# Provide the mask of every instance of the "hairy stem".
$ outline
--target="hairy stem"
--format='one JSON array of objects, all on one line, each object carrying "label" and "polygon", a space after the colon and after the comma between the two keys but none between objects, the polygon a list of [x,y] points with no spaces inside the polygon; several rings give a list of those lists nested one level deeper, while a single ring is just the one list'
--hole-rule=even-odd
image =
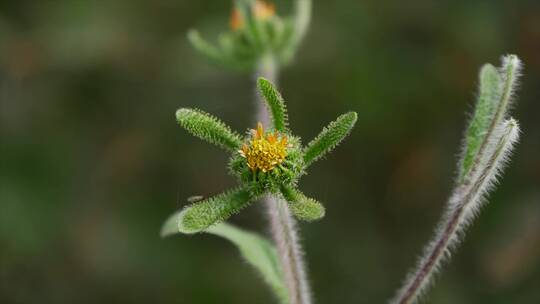
[{"label": "hairy stem", "polygon": [[[299,241],[296,222],[289,211],[287,203],[283,200],[268,195],[263,198],[263,202],[266,206],[270,227],[270,231],[277,248],[278,254],[289,295],[290,304],[311,304],[311,297],[310,288],[308,283],[302,249]],[[278,76],[278,66],[273,56],[269,55],[262,58],[255,75],[255,80],[259,77],[263,77],[276,84]],[[260,100],[261,96],[256,91],[257,120],[268,126],[270,121],[268,113],[264,102]]]},{"label": "hairy stem", "polygon": [[459,238],[465,228],[470,224],[482,203],[488,190],[494,186],[496,176],[501,172],[503,165],[518,137],[519,128],[514,120],[510,120],[493,130],[493,136],[486,145],[486,153],[482,156],[477,166],[471,170],[471,177],[467,182],[458,185],[449,202],[447,211],[440,224],[433,241],[427,246],[421,259],[416,269],[406,280],[404,285],[392,303],[405,304],[416,303],[421,293],[427,286],[443,260],[450,255],[450,251],[459,243]]}]

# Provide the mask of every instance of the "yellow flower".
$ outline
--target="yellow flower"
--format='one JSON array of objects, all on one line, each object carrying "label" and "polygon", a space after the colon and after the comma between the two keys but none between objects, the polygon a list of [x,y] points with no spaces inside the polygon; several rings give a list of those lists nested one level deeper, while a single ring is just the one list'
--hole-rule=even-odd
[{"label": "yellow flower", "polygon": [[[256,0],[252,7],[252,13],[255,18],[260,21],[265,21],[269,19],[275,15],[275,7],[272,3],[268,3],[260,0]],[[232,30],[236,30],[241,29],[244,25],[244,20],[243,20],[239,10],[236,8],[234,8],[231,15],[230,22],[230,26]]]},{"label": "yellow flower", "polygon": [[281,164],[287,155],[288,140],[286,136],[276,131],[273,133],[265,134],[262,124],[259,122],[257,125],[257,129],[252,131],[253,136],[249,144],[244,144],[241,150],[239,150],[240,155],[246,159],[248,167],[253,171],[260,170],[263,172],[271,171],[275,166]]}]

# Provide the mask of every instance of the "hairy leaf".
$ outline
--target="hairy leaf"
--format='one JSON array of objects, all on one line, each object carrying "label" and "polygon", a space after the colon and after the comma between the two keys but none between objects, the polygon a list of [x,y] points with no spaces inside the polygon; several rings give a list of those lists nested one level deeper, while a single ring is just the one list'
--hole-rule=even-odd
[{"label": "hairy leaf", "polygon": [[356,123],[357,115],[355,112],[350,112],[340,116],[326,127],[322,131],[317,137],[308,144],[304,150],[304,160],[306,167],[315,161],[319,159],[332,150],[348,135]]},{"label": "hairy leaf", "polygon": [[520,61],[514,54],[503,57],[503,67],[498,72],[493,66],[485,65],[482,69],[480,75],[480,93],[475,112],[466,134],[464,151],[460,166],[460,175],[445,212],[435,232],[435,236],[424,249],[422,256],[413,272],[408,275],[403,286],[391,303],[401,304],[412,303],[418,303],[420,297],[426,291],[443,261],[449,259],[455,249],[464,236],[467,228],[471,225],[474,219],[480,212],[480,208],[487,203],[487,195],[494,188],[498,178],[501,174],[519,137],[519,126],[516,120],[511,118],[507,119],[509,106],[515,91],[520,70]]},{"label": "hairy leaf", "polygon": [[167,221],[165,225],[167,231],[171,231],[171,225],[176,225],[178,231],[182,233],[189,234],[200,232],[214,224],[218,223],[225,220],[242,209],[249,205],[254,198],[250,195],[249,191],[239,187],[238,189],[232,190],[193,204],[186,207],[182,210],[172,215]]},{"label": "hairy leaf", "polygon": [[286,108],[284,101],[282,97],[271,82],[266,79],[262,77],[258,79],[258,86],[260,93],[264,96],[265,103],[269,110],[271,114],[272,119],[275,130],[282,132],[286,131],[288,123]]},{"label": "hairy leaf", "polygon": [[285,200],[288,202],[289,208],[296,218],[300,220],[308,221],[312,221],[320,219],[325,216],[325,209],[323,205],[317,201],[313,199],[306,196],[298,190],[288,186],[281,186],[281,192]]},{"label": "hairy leaf", "polygon": [[[269,240],[256,233],[247,231],[230,224],[224,222],[212,226],[203,231],[204,232],[219,236],[228,240],[232,243],[237,246],[243,258],[256,270],[257,270],[264,280],[271,288],[281,303],[286,304],[288,303],[287,289],[283,280],[283,274],[279,263],[276,249]],[[162,227],[161,236],[166,237],[180,233],[177,223],[178,216],[177,214],[170,217]]]},{"label": "hairy leaf", "polygon": [[278,259],[276,248],[265,238],[255,233],[246,231],[226,223],[220,223],[205,230],[205,232],[220,236],[227,239],[236,245],[244,259],[259,272],[266,283],[271,287],[279,301],[284,304],[288,303],[288,299],[287,290],[283,280],[283,276]]},{"label": "hairy leaf", "polygon": [[500,99],[501,78],[497,69],[489,64],[485,64],[480,71],[479,79],[480,85],[478,98],[474,113],[466,134],[463,158],[460,176],[462,177],[468,173],[477,154],[482,142],[484,141],[496,111],[497,105]]},{"label": "hairy leaf", "polygon": [[193,109],[181,108],[176,112],[176,116],[178,123],[192,134],[200,138],[232,152],[236,151],[240,148],[242,141],[239,135],[231,131],[231,129],[219,120],[211,115],[199,110]]},{"label": "hairy leaf", "polygon": [[466,133],[464,150],[460,167],[459,182],[462,183],[471,178],[470,174],[478,164],[480,157],[495,129],[506,118],[517,84],[521,68],[520,60],[514,55],[509,55],[502,58],[503,63],[501,68],[498,72],[492,65],[485,65],[480,72],[480,92],[479,97],[473,117]]},{"label": "hairy leaf", "polygon": [[435,273],[440,269],[440,265],[444,260],[449,258],[465,234],[466,229],[478,215],[483,204],[487,203],[486,198],[490,190],[494,188],[497,177],[501,175],[510,154],[519,137],[519,125],[514,119],[509,119],[497,126],[480,158],[479,166],[472,173],[471,182],[456,188],[448,203],[448,207],[435,233],[435,237],[426,247],[422,256],[413,272],[408,276],[405,283],[391,303],[401,304],[406,303],[417,303],[418,299],[427,288]]},{"label": "hairy leaf", "polygon": [[222,50],[214,46],[201,37],[198,31],[194,30],[190,30],[187,35],[188,39],[194,48],[200,53],[211,61],[222,64],[227,65],[231,65],[231,60],[224,56]]},{"label": "hairy leaf", "polygon": [[235,7],[244,23],[242,30],[241,28],[242,33],[252,49],[253,52],[261,54],[264,47],[263,40],[265,39],[261,36],[265,34],[261,32],[260,23],[254,15],[253,13],[254,9],[255,1],[251,0],[236,0],[235,3]]}]

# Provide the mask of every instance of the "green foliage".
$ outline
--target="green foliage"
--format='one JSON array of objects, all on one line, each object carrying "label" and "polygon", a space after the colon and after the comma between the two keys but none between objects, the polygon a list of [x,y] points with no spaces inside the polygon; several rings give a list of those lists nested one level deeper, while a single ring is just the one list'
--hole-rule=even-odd
[{"label": "green foliage", "polygon": [[[275,249],[265,240],[257,236],[224,224],[218,224],[248,205],[251,201],[264,194],[283,197],[287,201],[291,213],[300,220],[313,221],[323,218],[326,210],[318,201],[307,197],[296,188],[297,181],[305,173],[306,159],[311,162],[332,150],[351,130],[357,119],[356,113],[351,112],[343,115],[333,122],[306,148],[302,147],[300,138],[290,134],[288,129],[285,102],[273,85],[261,77],[258,81],[259,88],[272,115],[275,130],[265,131],[262,123],[242,140],[226,126],[215,118],[198,110],[184,109],[177,110],[177,118],[180,124],[194,135],[230,150],[232,154],[229,164],[230,172],[239,178],[240,187],[236,189],[190,205],[170,217],[163,226],[162,235],[169,235],[177,232],[187,234],[205,231],[225,237],[237,245],[245,258],[261,273],[282,303],[289,303],[288,290],[297,290],[287,285],[289,289],[285,288],[284,277],[277,266]],[[290,298],[296,297],[291,291]],[[304,296],[309,298],[307,290]]]},{"label": "green foliage", "polygon": [[238,188],[190,205],[184,208],[176,217],[178,231],[188,234],[199,232],[214,224],[225,220],[245,207],[254,199],[246,189]]},{"label": "green foliage", "polygon": [[[272,245],[270,241],[256,233],[247,231],[225,222],[222,222],[209,227],[202,231],[207,233],[222,237],[228,240],[238,248],[241,255],[255,270],[257,270],[266,283],[270,286],[280,303],[288,304],[288,293],[283,280],[283,274],[278,259],[276,248]],[[178,218],[179,214],[174,214],[165,223],[162,228],[161,235],[163,237],[171,236],[179,233],[178,226]]]},{"label": "green foliage", "polygon": [[275,130],[282,132],[286,131],[288,123],[288,120],[285,103],[281,95],[273,85],[267,80],[261,77],[258,80],[257,84],[260,92],[263,96],[267,106],[271,114],[272,119]]},{"label": "green foliage", "polygon": [[458,181],[448,202],[448,206],[436,230],[434,238],[430,241],[424,250],[424,254],[413,273],[408,276],[405,283],[391,303],[417,303],[419,297],[429,285],[440,264],[449,257],[463,237],[467,228],[478,214],[483,204],[487,203],[486,197],[501,174],[512,150],[519,137],[519,127],[517,121],[511,118],[507,119],[509,105],[516,87],[520,69],[520,60],[514,55],[503,56],[503,64],[500,71],[488,64],[481,69],[480,76],[480,91],[474,114],[465,136],[463,155],[459,165],[460,173]]},{"label": "green foliage", "polygon": [[[297,181],[303,175],[308,164],[328,153],[348,135],[356,122],[357,115],[353,112],[342,115],[328,126],[307,148],[302,148],[301,139],[291,134],[287,128],[287,117],[285,103],[280,94],[268,80],[260,78],[257,83],[274,123],[274,129],[265,131],[263,125],[259,123],[257,129],[247,134],[243,140],[217,119],[199,110],[179,109],[176,114],[179,124],[196,136],[218,145],[232,152],[229,164],[230,172],[239,178],[240,186],[236,189],[190,205],[170,217],[163,226],[162,235],[168,235],[175,231],[186,234],[190,234],[207,230],[228,238],[237,244],[250,263],[258,269],[283,303],[288,303],[288,297],[283,284],[283,275],[276,279],[278,272],[268,266],[271,260],[268,246],[257,238],[247,238],[242,234],[223,226],[216,228],[208,228],[225,220],[245,207],[258,197],[265,194],[282,197],[287,200],[289,209],[296,218],[306,221],[313,221],[324,217],[325,209],[319,202],[306,196],[296,188]],[[309,299],[309,292],[305,286],[301,296]],[[293,252],[288,252],[298,259],[298,254],[293,247]],[[287,284],[288,290],[299,291]],[[300,278],[301,285],[306,285],[304,280]],[[291,299],[298,296],[291,292]]]},{"label": "green foliage", "polygon": [[295,14],[292,28],[295,30],[291,34],[291,38],[289,43],[289,47],[284,50],[282,57],[285,62],[289,61],[293,56],[300,43],[306,34],[311,20],[312,2],[311,0],[295,0]]},{"label": "green foliage", "polygon": [[[267,80],[260,78],[258,82],[259,87],[273,116],[276,130],[265,131],[261,128],[258,139],[272,137],[274,142],[278,145],[278,138],[286,137],[287,141],[282,147],[286,151],[284,158],[268,170],[253,169],[249,167],[241,146],[250,147],[254,135],[248,134],[243,140],[217,119],[199,110],[181,109],[177,111],[177,118],[180,124],[194,135],[225,148],[232,152],[229,169],[239,179],[240,188],[196,203],[187,207],[176,215],[178,231],[185,233],[191,233],[198,232],[216,223],[224,220],[248,205],[253,199],[267,193],[274,195],[281,195],[288,201],[292,213],[300,220],[311,221],[322,218],[325,212],[324,208],[319,202],[304,195],[296,188],[297,181],[305,172],[305,168],[312,162],[330,151],[349,134],[357,119],[356,113],[352,112],[342,115],[323,130],[321,134],[306,147],[302,149],[301,140],[297,137],[288,133],[281,133],[276,137],[275,131],[284,131],[287,125],[286,109],[284,100],[272,84]],[[263,158],[273,152],[268,150],[256,156]],[[257,146],[259,150],[263,146]]]},{"label": "green foliage", "polygon": [[493,133],[493,137],[491,145],[486,149],[493,152],[488,154],[485,160],[482,160],[485,162],[484,166],[489,168],[489,170],[501,170],[489,163],[496,159],[501,159],[503,162],[507,160],[505,156],[509,155],[513,147],[519,138],[519,134],[520,130],[518,122],[514,118],[510,118],[503,121]]},{"label": "green foliage", "polygon": [[235,43],[234,38],[229,34],[221,34],[219,37],[219,47],[214,46],[203,38],[197,30],[192,29],[188,31],[187,37],[194,48],[212,62],[228,67],[232,69],[244,70],[250,67],[253,63],[247,63],[241,59],[239,54],[242,53],[241,47]]},{"label": "green foliage", "polygon": [[194,109],[181,108],[176,112],[176,116],[178,123],[192,134],[211,143],[230,151],[234,151],[238,150],[242,142],[240,136],[232,132],[231,129],[218,119],[207,113]]},{"label": "green foliage", "polygon": [[317,201],[311,198],[307,197],[302,193],[298,190],[292,187],[285,185],[281,187],[281,192],[284,198],[288,203],[291,211],[298,219],[306,221],[312,221],[320,219],[325,216],[325,209],[323,205]]},{"label": "green foliage", "polygon": [[237,246],[241,254],[246,261],[258,271],[264,280],[272,289],[280,302],[284,304],[288,304],[288,294],[287,289],[283,280],[283,274],[278,259],[276,248],[265,238],[255,233],[246,231],[226,223],[221,223],[210,227],[204,231],[227,239]]},{"label": "green foliage", "polygon": [[235,0],[233,10],[237,12],[238,24],[234,27],[224,31],[219,35],[218,44],[214,46],[202,38],[198,32],[194,30],[188,31],[188,39],[196,50],[212,61],[234,70],[254,70],[262,58],[270,55],[282,65],[290,62],[307,30],[311,13],[311,0],[296,0],[294,16],[281,17],[273,12],[262,14],[257,12],[260,8],[260,4],[266,2],[251,0]]},{"label": "green foliage", "polygon": [[319,135],[308,144],[304,151],[304,162],[306,167],[315,161],[319,159],[335,148],[350,132],[356,123],[357,115],[355,112],[350,112],[340,116],[326,127],[322,131]]},{"label": "green foliage", "polygon": [[465,150],[463,155],[463,159],[460,176],[461,178],[468,173],[477,154],[479,149],[487,134],[486,130],[488,129],[494,117],[497,104],[500,100],[501,78],[496,68],[489,64],[485,64],[481,70],[479,75],[480,89],[475,111],[466,134],[465,143]]},{"label": "green foliage", "polygon": [[464,149],[461,162],[458,181],[461,183],[470,180],[472,170],[478,163],[481,157],[482,152],[486,147],[493,132],[502,122],[502,120],[506,117],[520,71],[520,63],[518,58],[514,55],[503,56],[503,65],[500,70],[487,63],[481,70],[479,76],[480,84],[478,100],[475,109],[474,113],[466,133],[464,141]]},{"label": "green foliage", "polygon": [[501,98],[501,101],[498,105],[496,116],[494,120],[496,122],[501,122],[503,118],[507,116],[509,108],[514,96],[515,90],[517,89],[519,77],[521,76],[521,62],[516,55],[507,55],[502,58],[501,77],[503,81],[503,86]]}]

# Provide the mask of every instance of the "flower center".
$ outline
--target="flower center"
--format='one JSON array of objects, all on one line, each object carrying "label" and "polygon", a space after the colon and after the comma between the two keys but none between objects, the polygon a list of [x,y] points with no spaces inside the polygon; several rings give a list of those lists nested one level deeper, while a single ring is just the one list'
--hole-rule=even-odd
[{"label": "flower center", "polygon": [[240,155],[246,159],[248,167],[253,171],[260,170],[263,172],[271,171],[275,166],[281,164],[287,155],[287,137],[284,135],[277,132],[266,134],[260,121],[257,125],[257,129],[252,131],[253,136],[249,144],[244,144],[241,150],[239,150]]}]

